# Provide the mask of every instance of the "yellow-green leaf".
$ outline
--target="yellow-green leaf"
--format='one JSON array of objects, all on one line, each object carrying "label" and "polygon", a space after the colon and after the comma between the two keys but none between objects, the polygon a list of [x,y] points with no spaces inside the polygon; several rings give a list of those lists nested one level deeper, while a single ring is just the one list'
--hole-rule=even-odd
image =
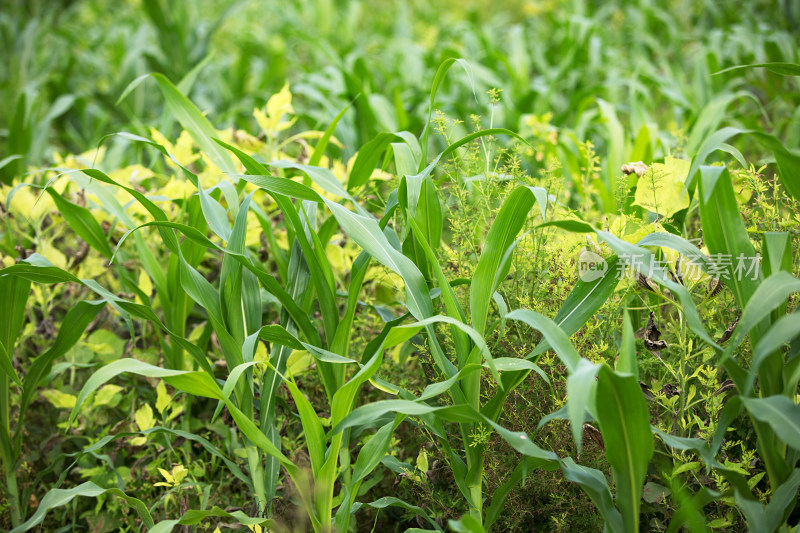
[{"label": "yellow-green leaf", "polygon": [[161,414],[167,406],[171,403],[172,399],[166,390],[166,386],[162,380],[157,386],[157,390],[156,411]]},{"label": "yellow-green leaf", "polygon": [[661,216],[668,217],[689,206],[689,199],[688,194],[683,193],[684,184],[686,180],[690,166],[691,161],[667,157],[664,164],[658,163],[651,165],[649,170],[639,179],[636,191],[634,204],[644,208]]},{"label": "yellow-green leaf", "polygon": [[41,393],[57,408],[72,409],[76,403],[76,396],[56,390],[46,390]]},{"label": "yellow-green leaf", "polygon": [[105,406],[114,407],[118,404],[121,398],[118,394],[124,389],[120,386],[112,384],[107,384],[100,388],[96,393],[93,400],[93,407]]},{"label": "yellow-green leaf", "polygon": [[140,431],[143,431],[151,428],[155,426],[155,421],[152,409],[149,404],[145,404],[137,410],[135,414],[135,421]]},{"label": "yellow-green leaf", "polygon": [[429,469],[428,459],[426,449],[422,448],[419,453],[416,460],[416,466],[419,471],[426,473]]}]

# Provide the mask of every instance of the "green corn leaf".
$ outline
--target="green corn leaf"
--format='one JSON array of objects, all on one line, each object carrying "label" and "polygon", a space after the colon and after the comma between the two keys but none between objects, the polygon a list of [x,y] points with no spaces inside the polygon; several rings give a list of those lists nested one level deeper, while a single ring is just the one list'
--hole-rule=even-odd
[{"label": "green corn leaf", "polygon": [[148,73],[140,76],[136,78],[127,85],[115,103],[115,106],[119,106],[127,97],[131,92],[137,88],[140,84],[152,75]]},{"label": "green corn leaf", "polygon": [[464,515],[458,520],[448,520],[448,525],[453,531],[461,533],[486,533],[486,531],[478,519],[470,515]]},{"label": "green corn leaf", "polygon": [[[682,194],[686,193],[694,183],[696,173],[705,162],[708,156],[722,146],[731,137],[744,133],[748,133],[749,131],[731,127],[725,127],[708,136],[698,149],[692,160],[692,164],[688,172]],[[710,190],[705,194],[710,195]]]},{"label": "green corn leaf", "polygon": [[588,223],[578,220],[568,219],[566,220],[560,220],[545,222],[536,226],[536,228],[557,227],[571,232],[580,233],[589,233],[596,230]]},{"label": "green corn leaf", "polygon": [[742,398],[743,403],[749,412],[757,419],[768,424],[782,441],[796,450],[800,450],[800,406],[796,405],[790,398],[782,395],[776,395],[762,398]]},{"label": "green corn leaf", "polygon": [[212,517],[232,519],[240,524],[250,526],[260,525],[265,528],[274,528],[276,525],[272,519],[256,517],[252,517],[241,511],[228,512],[214,505],[211,509],[201,510],[189,510],[183,513],[180,519],[172,520],[165,520],[158,522],[155,526],[148,530],[148,533],[171,533],[176,526],[187,526],[199,524],[207,519]]},{"label": "green corn leaf", "polygon": [[537,199],[531,187],[517,187],[505,200],[490,229],[486,239],[486,243],[482,252],[473,276],[470,294],[470,307],[472,326],[482,335],[485,331],[486,323],[491,297],[510,269],[510,261],[504,258],[513,245],[526,220],[530,211]]},{"label": "green corn leaf", "polygon": [[[724,92],[715,96],[703,107],[691,128],[690,134],[687,143],[686,152],[690,155],[696,154],[703,140],[707,139],[718,127],[722,121],[728,115],[727,110],[732,102],[743,97],[748,98],[754,98],[751,92],[743,91],[738,91],[734,93],[730,92]],[[720,144],[719,149],[725,149],[726,145]]]},{"label": "green corn leaf", "polygon": [[597,417],[605,444],[606,456],[613,471],[616,488],[616,503],[621,513],[625,531],[638,531],[639,517],[642,489],[647,472],[647,468],[654,451],[653,437],[650,428],[648,407],[637,380],[632,376],[620,376],[604,365],[598,374],[597,395],[599,400],[596,405]]},{"label": "green corn leaf", "polygon": [[[226,255],[223,260],[220,276],[220,293],[223,300],[222,304],[230,331],[234,333],[234,338],[241,344],[245,337],[258,330],[262,320],[262,304],[258,281],[255,275],[246,269],[231,256]],[[247,217],[252,194],[246,197],[239,208],[234,224],[233,232],[227,247],[230,251],[244,255],[247,229]]]},{"label": "green corn leaf", "polygon": [[567,379],[567,412],[569,416],[574,441],[579,455],[582,450],[582,437],[586,411],[596,416],[595,398],[596,382],[596,377],[601,367],[581,357],[576,368],[571,371]]},{"label": "green corn leaf", "polygon": [[[606,266],[605,270],[601,277],[590,281],[578,280],[575,286],[567,297],[553,320],[567,335],[572,335],[582,327],[602,306],[614,292],[619,282],[619,277],[617,273],[618,257],[614,255],[604,259]],[[537,345],[534,350],[528,357],[534,358],[551,348],[546,339]]]},{"label": "green corn leaf", "polygon": [[286,346],[296,350],[303,350],[303,345],[297,339],[282,326],[278,325],[268,325],[262,327],[259,331],[259,337],[269,342],[274,342],[283,346]]},{"label": "green corn leaf", "polygon": [[789,232],[764,232],[762,241],[763,263],[762,265],[765,277],[781,271],[792,273],[792,248]]},{"label": "green corn leaf", "polygon": [[[746,335],[753,333],[754,328],[771,314],[773,310],[779,307],[792,293],[800,291],[800,280],[787,272],[779,271],[766,279],[756,288],[744,309],[734,332],[725,351],[725,356],[730,356],[741,343]],[[753,340],[757,343],[764,337],[760,335]]]},{"label": "green corn leaf", "polygon": [[688,324],[696,334],[717,352],[722,352],[722,348],[716,344],[705,329],[700,318],[691,295],[684,286],[669,279],[650,251],[646,249],[628,243],[608,232],[595,230],[596,236],[607,243],[618,256],[632,262],[631,266],[638,272],[648,277],[656,283],[669,289],[673,294],[677,296]]},{"label": "green corn leaf", "polygon": [[617,372],[631,374],[638,380],[638,366],[636,356],[634,334],[629,314],[626,309],[624,314],[623,321],[622,339],[619,358],[616,367]]},{"label": "green corn leaf", "polygon": [[735,270],[736,264],[740,257],[744,260],[754,260],[755,253],[744,225],[728,172],[724,167],[701,167],[701,179],[699,183],[700,199],[700,209],[704,240],[711,254],[721,254],[731,259],[730,264],[723,266],[727,275],[726,282],[733,292],[737,302],[741,308],[745,307],[762,276],[760,270],[755,273],[754,279],[747,275],[741,275]]},{"label": "green corn leaf", "polygon": [[217,136],[216,131],[206,117],[201,114],[191,101],[187,98],[163,75],[155,73],[151,76],[156,80],[170,110],[177,120],[190,134],[200,148],[219,169],[228,174],[234,174],[236,171],[226,151],[213,141]]},{"label": "green corn leaf", "polygon": [[511,312],[507,315],[507,320],[518,320],[541,332],[549,344],[567,368],[570,373],[576,371],[581,358],[570,341],[568,336],[563,329],[558,326],[554,321],[534,311],[525,309],[519,309]]},{"label": "green corn leaf", "polygon": [[[438,285],[442,293],[442,297],[447,315],[466,324],[466,317],[451,285],[446,278],[438,261],[434,252],[429,245],[427,240],[422,230],[413,217],[409,217],[408,221],[413,233],[426,256],[428,261],[432,268]],[[451,327],[456,347],[456,353],[460,364],[466,362],[469,346],[466,334],[455,326]]]},{"label": "green corn leaf", "polygon": [[439,247],[441,242],[443,221],[442,209],[436,189],[432,179],[428,176],[422,183],[419,200],[416,205],[416,210],[412,212],[418,224],[424,229],[427,242],[436,251]]},{"label": "green corn leaf", "polygon": [[272,193],[283,195],[304,200],[321,202],[322,198],[312,189],[304,185],[286,178],[281,178],[269,175],[236,174],[235,176],[263,189]]},{"label": "green corn leaf", "polygon": [[710,272],[712,268],[711,261],[700,249],[688,241],[674,234],[663,232],[657,232],[649,234],[636,243],[636,246],[655,246],[668,248],[677,252],[702,269],[706,273]]},{"label": "green corn leaf", "polygon": [[406,286],[406,304],[413,316],[419,320],[433,316],[433,306],[425,280],[418,268],[409,259],[398,252],[389,242],[375,219],[354,213],[338,204],[326,200],[327,205],[347,235],[378,261],[402,277]]},{"label": "green corn leaf", "polygon": [[[19,263],[0,270],[0,276],[18,277],[30,281],[43,284],[48,284],[66,282],[72,282],[81,283],[81,280],[68,272],[55,266],[42,266],[30,264]],[[29,256],[28,260],[32,259]]]},{"label": "green corn leaf", "polygon": [[370,265],[371,257],[367,252],[361,251],[353,263],[351,268],[346,307],[338,326],[330,347],[333,352],[341,354],[348,354],[352,335],[352,326],[359,303],[358,297]]},{"label": "green corn leaf", "polygon": [[253,366],[260,364],[264,365],[266,363],[255,361],[249,361],[240,364],[231,369],[227,379],[226,379],[222,389],[222,396],[227,399],[231,394],[238,384],[239,381],[244,372]]},{"label": "green corn leaf", "polygon": [[17,276],[2,276],[4,270],[0,270],[0,301],[4,302],[6,310],[0,317],[0,356],[0,366],[11,379],[21,387],[22,385],[11,362],[15,346],[23,327],[27,302],[30,292],[30,280]]},{"label": "green corn leaf", "polygon": [[[364,505],[376,509],[384,509],[391,506],[396,506],[411,511],[420,516],[421,516],[437,531],[444,532],[433,519],[420,507],[412,505],[404,501],[394,497],[383,497],[376,501],[364,504],[357,502],[353,507],[354,512]],[[413,531],[413,529],[405,531]]]},{"label": "green corn leaf", "polygon": [[436,95],[443,80],[449,69],[455,64],[461,65],[468,76],[477,102],[477,97],[472,79],[472,73],[470,64],[466,60],[459,58],[446,58],[439,66],[432,82],[430,93],[428,113],[427,120],[420,138],[421,155],[420,158],[420,172],[426,160],[428,149],[428,142],[431,120],[435,104]]},{"label": "green corn leaf", "polygon": [[63,198],[51,188],[47,188],[46,191],[53,199],[59,211],[76,234],[93,248],[102,254],[107,258],[111,258],[112,252],[107,238],[101,227],[89,210],[84,207],[79,206],[68,201]]},{"label": "green corn leaf", "polygon": [[339,122],[349,108],[352,104],[352,102],[346,105],[334,118],[328,126],[316,146],[309,160],[309,166],[317,166],[324,155],[325,150]]},{"label": "green corn leaf", "polygon": [[20,533],[27,531],[41,523],[49,511],[68,504],[76,497],[81,496],[95,498],[102,495],[117,496],[123,499],[129,506],[135,510],[145,526],[149,528],[153,527],[153,520],[145,504],[140,500],[129,496],[117,488],[104,489],[92,482],[85,482],[71,489],[51,489],[41,500],[34,514],[24,523],[13,529],[8,533]]},{"label": "green corn leaf", "polygon": [[576,464],[571,458],[567,458],[562,461],[562,468],[565,478],[580,485],[604,517],[608,530],[613,533],[626,531],[622,516],[614,505],[607,481],[603,473],[595,469]]},{"label": "green corn leaf", "polygon": [[287,380],[285,383],[297,407],[304,433],[306,445],[309,455],[313,475],[318,479],[325,460],[326,443],[325,432],[320,421],[320,419],[311,403],[292,381]]},{"label": "green corn leaf", "polygon": [[178,389],[193,395],[221,400],[223,396],[219,387],[211,376],[207,372],[175,370],[164,369],[135,359],[126,358],[114,361],[96,371],[86,382],[77,399],[69,419],[69,424],[73,423],[82,405],[91,393],[110,380],[123,373],[129,373],[152,378],[161,378],[174,387]]},{"label": "green corn leaf", "polygon": [[434,406],[419,402],[407,400],[383,400],[359,407],[354,410],[336,424],[332,431],[334,433],[350,427],[362,426],[379,419],[386,414],[395,413],[411,416],[417,416],[423,419],[422,415],[436,413],[437,418],[457,422],[483,423],[491,427],[507,442],[515,449],[525,455],[549,461],[557,461],[558,457],[552,452],[543,449],[536,445],[526,433],[508,430],[481,414],[471,406],[463,404],[444,406]]},{"label": "green corn leaf", "polygon": [[16,371],[13,367],[11,356],[4,345],[0,342],[0,371],[1,371],[16,384],[21,388],[23,385]]},{"label": "green corn leaf", "polygon": [[741,65],[730,67],[713,73],[712,75],[719,75],[724,73],[728,73],[758,68],[764,68],[773,73],[785,76],[800,76],[800,65],[794,63],[778,62],[772,62],[770,63],[764,63]]},{"label": "green corn leaf", "polygon": [[[752,392],[754,383],[760,367],[766,358],[778,351],[785,345],[800,337],[800,312],[794,312],[778,319],[758,342],[753,350],[751,365],[748,371],[746,383],[742,393],[745,397]],[[784,379],[784,387],[793,390],[796,386],[796,379]]]},{"label": "green corn leaf", "polygon": [[[624,162],[624,157],[629,140],[615,110],[614,105],[599,98],[597,101],[606,129],[608,142],[607,153],[607,160],[603,175],[604,186],[600,188],[600,194],[603,201],[603,206],[606,212],[611,212],[613,209],[613,197],[608,194],[608,190],[619,169]],[[588,195],[588,190],[583,193]]]},{"label": "green corn leaf", "polygon": [[300,171],[306,174],[316,184],[325,191],[338,197],[352,200],[351,196],[334,175],[328,168],[305,165],[291,161],[274,161],[267,164],[271,167],[280,168],[292,168]]},{"label": "green corn leaf", "polygon": [[395,168],[396,172],[399,177],[412,176],[417,173],[419,162],[415,156],[411,147],[405,143],[401,143],[391,143],[391,147],[394,158]]},{"label": "green corn leaf", "polygon": [[347,186],[348,190],[352,191],[361,187],[367,183],[380,158],[381,154],[385,151],[390,143],[403,138],[394,133],[380,133],[360,148],[357,155],[348,179]]},{"label": "green corn leaf", "polygon": [[386,454],[392,439],[393,432],[397,424],[396,422],[390,422],[380,427],[361,449],[354,465],[352,474],[351,483],[355,484],[363,479],[376,468]]},{"label": "green corn leaf", "polygon": [[798,487],[800,487],[800,469],[795,468],[787,480],[778,487],[766,508],[765,513],[766,531],[777,531],[783,520],[788,508],[796,506]]}]

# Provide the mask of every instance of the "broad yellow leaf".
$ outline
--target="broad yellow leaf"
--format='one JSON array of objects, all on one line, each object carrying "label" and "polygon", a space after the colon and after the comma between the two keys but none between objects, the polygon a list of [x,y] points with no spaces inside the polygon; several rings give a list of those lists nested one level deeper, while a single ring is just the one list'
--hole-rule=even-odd
[{"label": "broad yellow leaf", "polygon": [[658,163],[651,165],[649,170],[638,180],[634,204],[644,208],[663,217],[668,217],[689,206],[689,199],[688,194],[682,194],[685,181],[687,177],[691,162],[687,160],[678,159],[667,157],[664,164]]},{"label": "broad yellow leaf", "polygon": [[186,476],[188,475],[189,471],[182,465],[177,465],[172,468],[172,473],[173,481],[175,485],[179,485]]},{"label": "broad yellow leaf", "polygon": [[153,411],[149,404],[145,404],[137,410],[135,414],[135,421],[140,431],[143,431],[152,428],[155,424],[155,420],[153,415]]},{"label": "broad yellow leaf", "polygon": [[118,404],[121,398],[119,394],[123,389],[122,387],[112,384],[107,384],[103,386],[95,393],[93,401],[93,407],[104,406],[114,407]]},{"label": "broad yellow leaf", "polygon": [[269,98],[264,111],[256,109],[253,114],[261,130],[268,134],[274,134],[289,128],[294,123],[295,119],[282,123],[282,119],[285,114],[293,114],[294,112],[292,105],[292,95],[287,82],[279,92]]},{"label": "broad yellow leaf", "polygon": [[174,483],[174,479],[171,473],[171,472],[159,467],[158,469],[161,474],[166,480],[170,484]]},{"label": "broad yellow leaf", "polygon": [[73,395],[56,390],[45,390],[41,393],[57,408],[71,409],[75,406],[77,398]]},{"label": "broad yellow leaf", "polygon": [[313,358],[306,350],[295,350],[290,355],[287,362],[287,376],[295,376],[305,371],[313,362]]},{"label": "broad yellow leaf", "polygon": [[422,448],[419,453],[416,460],[416,466],[418,470],[424,473],[428,471],[429,469],[428,459],[426,449]]},{"label": "broad yellow leaf", "polygon": [[166,386],[163,381],[160,381],[157,387],[156,411],[161,414],[167,406],[171,403],[172,399],[166,390]]}]

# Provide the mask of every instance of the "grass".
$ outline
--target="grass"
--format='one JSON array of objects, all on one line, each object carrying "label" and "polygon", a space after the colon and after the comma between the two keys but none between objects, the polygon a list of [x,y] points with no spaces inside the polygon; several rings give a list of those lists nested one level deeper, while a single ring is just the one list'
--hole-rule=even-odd
[{"label": "grass", "polygon": [[[798,224],[797,30],[791,6],[757,2],[734,8],[706,3],[507,2],[490,11],[478,3],[388,3],[380,11],[365,3],[194,4],[148,0],[113,6],[102,0],[12,4],[0,15],[0,29],[11,59],[2,72],[0,278],[0,296],[9,310],[0,317],[0,441],[4,474],[0,526],[6,530],[299,531],[624,531],[792,530],[796,527],[800,430],[798,334]],[[606,268],[590,278],[579,269],[588,252]]]}]

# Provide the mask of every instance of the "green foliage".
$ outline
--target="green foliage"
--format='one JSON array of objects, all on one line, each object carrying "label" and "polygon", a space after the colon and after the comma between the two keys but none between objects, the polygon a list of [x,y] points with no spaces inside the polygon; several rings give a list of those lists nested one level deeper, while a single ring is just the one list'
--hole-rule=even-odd
[{"label": "green foliage", "polygon": [[0,316],[0,448],[4,478],[0,526],[16,533],[38,527],[165,531],[233,527],[258,531],[487,531],[790,530],[797,527],[796,497],[800,481],[798,194],[796,32],[789,7],[781,18],[767,1],[729,8],[708,2],[664,7],[645,2],[505,2],[491,10],[474,3],[372,5],[321,1],[264,6],[148,1],[116,5],[109,27],[106,0],[85,0],[65,4],[15,3],[0,16],[0,34],[12,54],[3,71],[0,176],[0,296],[8,310]]}]

